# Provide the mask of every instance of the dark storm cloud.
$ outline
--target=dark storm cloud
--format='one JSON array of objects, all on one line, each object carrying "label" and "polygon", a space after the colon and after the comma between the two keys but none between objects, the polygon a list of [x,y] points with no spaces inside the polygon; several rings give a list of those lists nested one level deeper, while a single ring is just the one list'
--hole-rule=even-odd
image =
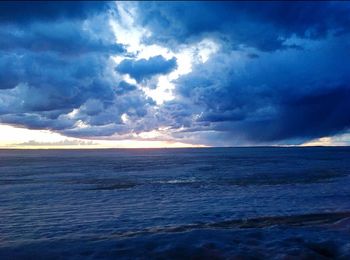
[{"label": "dark storm cloud", "polygon": [[198,116],[186,131],[219,131],[224,132],[228,142],[236,138],[257,143],[264,142],[273,142],[292,139],[303,141],[315,138],[331,135],[345,131],[350,128],[350,72],[350,62],[342,57],[350,46],[350,38],[346,35],[339,37],[332,37],[323,41],[312,42],[298,41],[305,46],[305,51],[287,50],[277,53],[260,53],[259,58],[252,59],[247,56],[244,51],[229,51],[216,54],[207,63],[196,66],[191,73],[180,78],[177,82],[177,101],[192,105],[192,111],[199,110]]},{"label": "dark storm cloud", "polygon": [[[73,108],[79,105],[92,95],[95,95],[108,100],[112,97],[111,82],[101,77],[101,73],[103,69],[107,64],[106,58],[92,54],[71,58],[63,57],[54,53],[41,53],[25,52],[23,53],[7,53],[3,54],[4,59],[0,61],[1,75],[1,79],[0,88],[13,88],[17,86],[22,91],[23,97],[22,105],[23,109],[31,111],[40,110],[44,111],[60,108]],[[23,86],[18,86],[21,82]]]},{"label": "dark storm cloud", "polygon": [[68,18],[69,19],[85,19],[89,16],[103,11],[107,11],[109,3],[101,1],[2,1],[0,4],[0,23],[23,24],[36,21],[49,21]]},{"label": "dark storm cloud", "polygon": [[0,51],[4,51],[13,53],[22,51],[43,52],[56,52],[65,55],[80,55],[91,52],[100,53],[109,53],[113,54],[125,52],[124,47],[115,43],[115,39],[109,28],[106,16],[97,15],[103,11],[107,12],[111,6],[108,2],[69,2],[11,1],[11,2],[0,2]]},{"label": "dark storm cloud", "polygon": [[110,135],[122,127],[121,115],[125,113],[136,120],[147,113],[147,108],[153,101],[147,98],[133,86],[121,81],[115,73],[114,68],[115,64],[110,57],[114,54],[127,55],[123,46],[115,43],[115,36],[111,30],[109,23],[109,15],[113,10],[111,3],[89,2],[1,2],[0,8],[0,122],[32,129],[48,129],[71,135],[84,136],[84,133],[95,136]]},{"label": "dark storm cloud", "polygon": [[[31,129],[48,129],[60,131],[72,135],[83,136],[83,133],[95,136],[103,136],[112,134],[112,129],[120,129],[121,115],[125,113],[136,120],[147,113],[147,107],[155,103],[150,99],[146,98],[144,94],[134,86],[122,81],[119,84],[113,76],[113,66],[109,64],[108,57],[92,53],[71,57],[63,57],[53,52],[37,53],[30,52],[23,55],[13,54],[8,54],[7,64],[0,66],[4,68],[0,87],[5,88],[0,94],[1,103],[0,108],[0,122],[27,127]],[[89,126],[84,129],[80,129],[76,125],[80,120]],[[73,117],[66,115],[74,109],[79,109],[79,113]],[[106,124],[118,124],[114,127],[98,127]],[[111,72],[105,71],[110,66]],[[7,74],[6,69],[11,73]]]},{"label": "dark storm cloud", "polygon": [[179,42],[192,41],[204,36],[213,35],[220,38],[236,48],[243,45],[254,47],[264,51],[272,51],[287,48],[301,48],[301,46],[286,44],[285,39],[293,35],[305,38],[317,39],[325,37],[330,33],[340,34],[349,32],[350,20],[349,14],[350,8],[350,3],[318,2],[313,1],[307,2],[298,1],[294,2],[249,2],[218,2],[181,2],[177,3],[157,2],[140,2],[140,23],[149,28],[154,34],[146,40],[172,44]]},{"label": "dark storm cloud", "polygon": [[168,74],[177,67],[176,58],[174,58],[167,60],[163,56],[159,55],[146,59],[141,59],[137,60],[125,59],[116,67],[116,71],[124,74],[128,74],[139,82],[145,79],[149,79],[153,76],[163,74]]},{"label": "dark storm cloud", "polygon": [[57,52],[64,55],[81,55],[88,52],[117,54],[125,51],[122,45],[113,43],[110,39],[97,38],[91,37],[91,35],[82,30],[80,23],[68,22],[67,21],[58,23],[33,24],[21,29],[17,28],[14,26],[0,26],[0,50],[10,52],[27,50],[25,51],[42,52]]},{"label": "dark storm cloud", "polygon": [[350,118],[349,114],[350,108],[350,89],[349,85],[341,85],[330,88],[326,88],[320,91],[296,98],[292,98],[281,106],[279,113],[274,119],[273,117],[263,120],[259,120],[255,122],[248,122],[241,126],[246,130],[250,138],[260,141],[270,141],[283,140],[297,137],[307,139],[332,135],[347,130],[350,126]]},{"label": "dark storm cloud", "polygon": [[17,126],[21,127],[25,126],[26,128],[39,130],[42,129],[46,129],[60,131],[69,128],[73,127],[75,122],[66,118],[62,118],[50,119],[40,114],[36,113],[21,113],[17,114],[8,114],[0,116],[0,122]]}]

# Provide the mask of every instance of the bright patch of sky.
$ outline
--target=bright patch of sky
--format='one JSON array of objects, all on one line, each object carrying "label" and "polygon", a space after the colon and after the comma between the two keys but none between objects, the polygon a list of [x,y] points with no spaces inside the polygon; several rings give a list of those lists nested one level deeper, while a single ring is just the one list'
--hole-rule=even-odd
[{"label": "bright patch of sky", "polygon": [[[205,63],[209,58],[213,54],[219,50],[219,45],[211,39],[204,39],[196,43],[189,45],[182,45],[176,53],[167,48],[156,44],[147,45],[142,42],[143,38],[151,35],[151,32],[146,29],[139,26],[135,23],[136,11],[135,3],[129,2],[118,2],[116,3],[120,18],[120,19],[111,18],[110,24],[114,31],[117,43],[120,43],[126,46],[126,50],[134,55],[136,59],[148,59],[155,56],[160,55],[167,59],[176,58],[177,62],[177,68],[167,75],[158,76],[156,84],[156,88],[143,84],[139,84],[128,76],[124,76],[124,80],[131,84],[137,85],[144,91],[146,95],[152,98],[159,105],[174,98],[173,91],[175,87],[173,81],[177,79],[182,75],[189,74],[192,70],[192,65],[195,63]],[[116,63],[120,63],[125,57],[121,55],[115,55],[113,58]]]},{"label": "bright patch of sky", "polygon": [[[71,149],[82,148],[86,149],[107,148],[159,148],[164,147],[168,148],[187,147],[205,147],[202,145],[194,145],[180,142],[157,140],[147,140],[147,138],[154,137],[154,133],[147,133],[138,135],[139,140],[128,139],[122,140],[85,140],[77,138],[67,137],[57,133],[47,130],[33,130],[0,124],[0,148],[32,149]],[[142,137],[146,139],[141,139]]]},{"label": "bright patch of sky", "polygon": [[350,146],[350,133],[344,133],[346,134],[341,134],[329,137],[324,137],[315,139],[307,142],[301,145],[302,146]]}]

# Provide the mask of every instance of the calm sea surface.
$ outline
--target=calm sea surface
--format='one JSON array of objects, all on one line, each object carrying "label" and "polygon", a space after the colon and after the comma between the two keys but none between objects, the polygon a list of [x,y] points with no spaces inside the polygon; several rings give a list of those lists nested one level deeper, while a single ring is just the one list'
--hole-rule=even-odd
[{"label": "calm sea surface", "polygon": [[350,148],[239,148],[88,150],[0,150],[0,259],[45,258],[158,258],[162,259],[177,258],[255,258],[274,257],[278,259],[285,257],[326,257],[347,259],[350,255]]}]

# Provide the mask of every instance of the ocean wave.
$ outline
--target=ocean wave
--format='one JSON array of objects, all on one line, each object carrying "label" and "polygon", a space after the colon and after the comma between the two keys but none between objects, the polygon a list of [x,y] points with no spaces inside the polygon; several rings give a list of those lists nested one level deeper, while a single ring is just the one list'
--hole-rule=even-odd
[{"label": "ocean wave", "polygon": [[164,180],[154,181],[150,183],[161,184],[183,184],[198,183],[199,181],[197,179],[193,178],[186,178],[182,179],[176,179]]},{"label": "ocean wave", "polygon": [[[305,174],[304,176],[303,174],[291,176],[281,176],[257,175],[244,177],[216,178],[198,178],[192,177],[186,178],[156,179],[156,180],[139,178],[135,177],[130,179],[116,178],[79,179],[67,180],[63,183],[85,185],[90,186],[82,189],[89,190],[113,190],[134,188],[138,186],[150,186],[158,185],[181,186],[189,186],[193,188],[204,187],[229,186],[266,186],[302,184],[313,184],[331,182],[344,176],[343,174],[333,173],[323,173]],[[19,181],[20,184],[32,183],[35,181]],[[16,182],[8,181],[7,184],[16,184]]]},{"label": "ocean wave", "polygon": [[[348,212],[315,213],[298,215],[278,216],[271,216],[252,218],[237,219],[215,222],[204,223],[204,222],[199,223],[175,226],[147,228],[142,230],[115,232],[113,236],[127,237],[147,234],[168,233],[175,233],[201,229],[247,229],[266,228],[274,226],[286,226],[293,227],[314,226],[334,224],[334,227],[341,225],[344,229],[345,226],[350,228],[350,211]],[[342,220],[344,223],[340,224]]]}]

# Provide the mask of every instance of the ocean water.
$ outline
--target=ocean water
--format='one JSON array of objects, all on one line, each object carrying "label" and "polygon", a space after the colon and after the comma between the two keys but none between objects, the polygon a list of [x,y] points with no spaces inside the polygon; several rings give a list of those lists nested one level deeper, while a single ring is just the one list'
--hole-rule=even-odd
[{"label": "ocean water", "polygon": [[324,147],[302,148],[261,148],[144,149],[70,150],[0,150],[0,259],[150,259],[261,259],[265,258],[286,259],[325,259],[329,258],[350,259],[350,147],[328,148]]}]

